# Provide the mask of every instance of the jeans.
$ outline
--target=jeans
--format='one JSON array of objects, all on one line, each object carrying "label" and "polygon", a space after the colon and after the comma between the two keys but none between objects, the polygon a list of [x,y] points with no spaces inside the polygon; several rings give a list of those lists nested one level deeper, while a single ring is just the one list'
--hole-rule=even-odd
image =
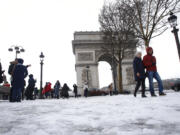
[{"label": "jeans", "polygon": [[159,72],[149,71],[148,72],[149,86],[151,94],[152,93],[154,93],[153,79],[154,77],[157,81],[160,94],[162,91],[163,93],[163,86],[162,81],[158,73]]},{"label": "jeans", "polygon": [[12,93],[12,100],[15,101],[20,101],[21,99],[21,95],[22,89],[20,88],[13,88]]}]

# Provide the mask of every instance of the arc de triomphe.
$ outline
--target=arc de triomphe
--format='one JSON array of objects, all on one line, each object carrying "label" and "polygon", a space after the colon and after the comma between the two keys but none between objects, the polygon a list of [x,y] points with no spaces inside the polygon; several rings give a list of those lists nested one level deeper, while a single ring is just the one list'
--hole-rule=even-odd
[{"label": "arc de triomphe", "polygon": [[[73,54],[74,52],[76,62],[75,67],[77,75],[77,84],[79,88],[79,94],[83,95],[83,87],[85,83],[88,84],[89,89],[90,88],[95,88],[99,89],[99,82],[98,63],[100,61],[104,61],[108,62],[111,66],[112,68],[112,56],[110,55],[106,52],[102,50],[103,45],[104,47],[104,42],[102,38],[103,34],[99,32],[75,32],[74,35],[74,39],[72,42],[73,50]],[[125,58],[122,63],[123,84],[123,88],[126,90],[132,90],[134,87],[134,82],[132,64],[133,58],[136,50],[134,47],[134,50],[128,51],[126,53]],[[117,75],[118,67],[116,63],[116,69],[115,74],[116,84],[118,81],[118,73]]]}]

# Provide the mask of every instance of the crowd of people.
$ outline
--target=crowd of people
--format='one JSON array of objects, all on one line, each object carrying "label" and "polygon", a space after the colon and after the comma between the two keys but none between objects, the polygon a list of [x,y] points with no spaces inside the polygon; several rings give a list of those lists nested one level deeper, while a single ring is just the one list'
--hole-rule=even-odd
[{"label": "crowd of people", "polygon": [[[2,70],[1,62],[0,65],[0,84],[3,83],[3,86],[8,87],[10,88],[9,101],[12,102],[20,102],[25,99],[28,100],[34,100],[38,98],[54,98],[59,99],[60,97],[63,98],[69,98],[69,93],[70,89],[66,83],[65,83],[62,88],[59,80],[57,81],[52,89],[50,81],[49,83],[48,81],[42,90],[43,91],[38,90],[38,89],[36,86],[36,81],[34,78],[33,74],[29,74],[28,83],[26,88],[26,82],[25,80],[28,76],[28,67],[32,66],[30,65],[26,65],[28,66],[23,65],[24,61],[23,59],[19,58],[17,59],[15,59],[15,61],[10,62],[10,65],[8,69],[8,73],[11,77],[10,81],[10,85],[8,82],[4,73],[6,71]],[[73,85],[75,98],[79,97],[78,96],[78,88],[76,84]]]},{"label": "crowd of people", "polygon": [[142,57],[142,53],[141,52],[137,52],[133,62],[134,73],[135,81],[137,82],[136,85],[134,93],[135,98],[137,93],[137,92],[141,85],[142,89],[142,97],[148,97],[145,94],[145,81],[146,77],[148,78],[149,82],[149,87],[150,93],[152,97],[156,97],[157,95],[155,93],[153,83],[153,78],[157,79],[159,91],[159,95],[162,96],[166,95],[163,91],[163,84],[160,76],[157,71],[156,58],[157,57],[153,56],[153,49],[151,47],[147,47],[146,50],[147,54],[142,58],[144,59],[140,58]]},{"label": "crowd of people", "polygon": [[[25,80],[28,75],[28,67],[30,67],[30,65],[25,66],[24,64],[23,66],[24,60],[20,58],[14,61],[10,62],[10,66],[9,67],[8,72],[11,77],[11,80],[10,85],[8,82],[4,73],[6,71],[2,70],[2,67],[0,62],[0,83],[4,82],[4,86],[9,87],[10,87],[10,92],[9,101],[12,102],[20,102],[25,99],[28,100],[33,100],[40,97],[43,98],[54,98],[59,99],[60,97],[63,98],[69,98],[69,93],[70,89],[68,85],[65,83],[62,88],[59,80],[57,80],[53,88],[52,87],[50,82],[47,82],[45,86],[42,91],[39,91],[37,87],[35,87],[36,85],[36,81],[33,76],[33,74],[29,74],[28,84],[26,88],[26,82]],[[134,77],[135,77],[136,85],[134,93],[135,98],[137,94],[138,89],[139,91],[140,85],[142,88],[142,97],[147,97],[145,93],[145,79],[148,78],[149,82],[149,87],[150,93],[152,97],[156,97],[157,96],[155,93],[153,83],[153,78],[157,79],[159,91],[159,95],[162,96],[166,95],[163,91],[163,85],[160,76],[157,71],[156,59],[153,55],[153,50],[151,47],[147,47],[149,48],[146,48],[147,54],[142,58],[142,54],[141,52],[137,52],[135,57],[133,61]],[[75,83],[73,86],[73,90],[75,98],[79,97],[78,96],[78,87]],[[88,86],[86,83],[83,88],[85,97],[88,97]],[[111,95],[113,95],[113,84],[110,84],[108,87],[110,96]]]}]

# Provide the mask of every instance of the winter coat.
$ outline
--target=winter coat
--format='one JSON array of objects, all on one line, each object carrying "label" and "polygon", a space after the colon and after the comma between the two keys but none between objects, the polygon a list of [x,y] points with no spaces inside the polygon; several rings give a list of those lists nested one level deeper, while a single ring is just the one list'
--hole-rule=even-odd
[{"label": "winter coat", "polygon": [[24,86],[24,79],[27,77],[28,73],[27,69],[24,65],[20,64],[17,64],[15,67],[14,71],[12,77],[13,75],[13,79],[12,82],[13,88],[20,89],[18,88],[23,88]]},{"label": "winter coat", "polygon": [[59,82],[56,82],[55,86],[54,87],[55,90],[59,90],[61,86]]},{"label": "winter coat", "polygon": [[45,87],[42,92],[42,94],[44,94],[51,91],[52,90],[51,87],[51,83],[48,83]]},{"label": "winter coat", "polygon": [[36,81],[35,81],[33,77],[30,77],[28,81],[28,84],[25,94],[28,100],[29,99],[33,99],[33,93]]},{"label": "winter coat", "polygon": [[[136,81],[138,81],[140,79],[144,79],[145,77],[145,70],[142,59],[137,57],[135,57],[133,61],[133,62],[134,76]],[[141,74],[140,75],[138,78],[137,73]]]},{"label": "winter coat", "polygon": [[149,71],[155,71],[153,72],[157,71],[156,63],[156,59],[154,55],[153,57],[153,54],[149,54],[148,51],[150,50],[154,51],[153,50],[151,47],[149,47],[145,50],[147,51],[147,55],[144,56],[143,61],[144,65],[148,72]]},{"label": "winter coat", "polygon": [[77,95],[77,85],[73,85],[75,95],[76,93]]},{"label": "winter coat", "polygon": [[63,97],[67,97],[68,98],[69,97],[69,93],[67,92],[71,89],[65,84],[62,89],[62,93]]},{"label": "winter coat", "polygon": [[33,77],[30,77],[28,81],[28,85],[29,87],[34,88],[35,86],[36,81],[35,81]]},{"label": "winter coat", "polygon": [[1,63],[0,64],[0,83],[4,82],[3,81],[3,73]]}]

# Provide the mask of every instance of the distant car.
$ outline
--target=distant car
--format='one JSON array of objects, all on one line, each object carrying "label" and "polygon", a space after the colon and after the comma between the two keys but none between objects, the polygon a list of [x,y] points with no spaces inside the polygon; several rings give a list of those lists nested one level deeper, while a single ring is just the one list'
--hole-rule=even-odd
[{"label": "distant car", "polygon": [[171,88],[176,91],[180,91],[180,78],[177,79],[171,82]]},{"label": "distant car", "polygon": [[107,91],[101,90],[94,88],[90,88],[88,91],[88,96],[101,96],[108,95],[110,93]]}]

